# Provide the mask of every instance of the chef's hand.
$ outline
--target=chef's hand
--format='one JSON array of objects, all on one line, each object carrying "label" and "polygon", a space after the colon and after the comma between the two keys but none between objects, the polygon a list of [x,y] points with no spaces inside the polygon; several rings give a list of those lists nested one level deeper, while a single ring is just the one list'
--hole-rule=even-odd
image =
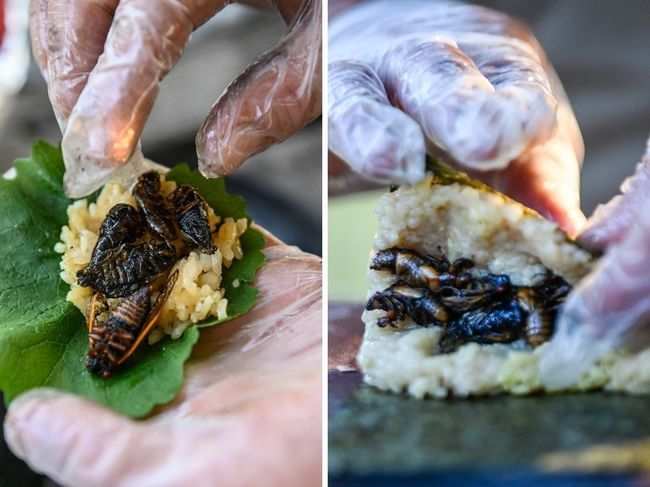
[{"label": "chef's hand", "polygon": [[593,273],[581,282],[566,301],[553,339],[543,355],[541,365],[542,379],[548,387],[562,387],[575,382],[583,371],[587,370],[598,358],[621,345],[636,349],[647,347],[650,342],[650,228],[650,139],[647,149],[634,175],[625,181],[621,188],[623,194],[615,197],[608,203],[598,208],[579,240],[587,247],[605,252]]},{"label": "chef's hand", "polygon": [[[231,2],[227,0],[94,0],[31,0],[30,26],[35,57],[47,82],[51,102],[64,133],[62,146],[66,163],[65,191],[72,197],[84,196],[105,182],[114,169],[125,164],[134,152],[159,90],[159,83],[179,59],[191,33]],[[219,98],[198,133],[196,142],[200,169],[205,175],[213,177],[229,173],[241,165],[247,158],[288,137],[319,115],[321,110],[321,0],[249,0],[241,3],[274,5],[290,26],[288,34],[274,47],[245,70]]]},{"label": "chef's hand", "polygon": [[329,149],[359,173],[384,183],[415,182],[424,176],[425,151],[445,157],[464,169],[557,222],[571,234],[575,234],[585,221],[579,207],[579,170],[583,155],[582,139],[575,118],[558,79],[537,41],[524,25],[503,14],[482,7],[431,0],[356,2],[332,0],[329,33]]},{"label": "chef's hand", "polygon": [[133,421],[86,400],[49,389],[35,390],[18,398],[11,404],[5,421],[5,437],[12,451],[37,471],[66,486],[215,486],[292,486],[321,485],[321,264],[319,259],[269,238],[271,244],[266,249],[267,263],[259,272],[256,284],[261,293],[256,307],[246,315],[222,326],[202,330],[200,339],[187,366],[184,386],[178,398],[145,421]]}]

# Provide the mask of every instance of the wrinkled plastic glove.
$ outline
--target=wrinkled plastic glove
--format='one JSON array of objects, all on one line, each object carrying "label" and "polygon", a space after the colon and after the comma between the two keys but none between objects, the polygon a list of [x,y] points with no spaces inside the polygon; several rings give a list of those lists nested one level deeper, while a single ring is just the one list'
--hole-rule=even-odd
[{"label": "wrinkled plastic glove", "polygon": [[549,346],[544,351],[541,362],[542,380],[548,388],[563,388],[576,382],[582,373],[608,352],[622,346],[634,351],[646,347],[650,344],[650,212],[650,139],[646,153],[637,167],[635,174],[624,182],[621,188],[622,193],[597,210],[579,239],[586,247],[606,251],[593,273],[581,282],[568,298],[557,324],[557,330]]},{"label": "wrinkled plastic glove", "polygon": [[575,234],[585,221],[579,206],[579,170],[583,155],[582,139],[574,115],[556,75],[536,40],[523,24],[495,11],[476,6],[430,0],[358,2],[360,4],[342,10],[329,21],[329,149],[361,174],[384,183],[412,183],[424,177],[425,151],[444,158],[559,223],[568,233]]},{"label": "wrinkled plastic glove", "polygon": [[268,238],[272,241],[265,251],[268,261],[259,272],[256,284],[261,293],[256,307],[246,315],[221,326],[204,329],[186,368],[183,389],[174,402],[161,408],[146,421],[133,421],[86,400],[49,389],[38,389],[20,396],[10,406],[5,423],[5,438],[12,451],[37,471],[66,486],[120,487],[127,486],[292,486],[321,485],[321,260]]},{"label": "wrinkled plastic glove", "polygon": [[[33,51],[47,83],[51,102],[64,133],[62,145],[66,167],[64,183],[67,195],[74,197],[85,196],[106,182],[115,169],[127,163],[134,152],[159,90],[159,83],[179,59],[193,31],[221,10],[229,0],[32,0],[30,17]],[[204,175],[212,177],[229,173],[241,165],[247,158],[288,137],[318,116],[321,110],[321,0],[259,0],[244,3],[272,4],[290,25],[288,34],[273,48],[248,67],[221,95],[199,131],[196,139],[200,170]]]}]

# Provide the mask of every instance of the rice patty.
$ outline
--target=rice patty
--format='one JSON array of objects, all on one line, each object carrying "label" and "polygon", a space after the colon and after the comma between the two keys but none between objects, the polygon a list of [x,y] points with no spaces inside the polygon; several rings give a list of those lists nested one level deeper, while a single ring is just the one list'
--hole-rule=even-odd
[{"label": "rice patty", "polygon": [[[515,286],[535,285],[547,268],[574,285],[592,269],[595,260],[591,254],[568,239],[558,227],[535,212],[501,194],[461,177],[450,181],[433,175],[414,186],[404,186],[381,197],[377,210],[378,228],[371,257],[375,252],[393,247],[412,249],[422,254],[436,254],[442,251],[451,261],[463,257],[472,259],[478,268],[497,274],[507,274]],[[434,326],[423,328],[408,318],[398,328],[377,326],[377,320],[386,313],[374,310],[363,312],[365,332],[357,360],[363,372],[365,382],[381,389],[399,393],[405,391],[416,398],[431,397],[486,395],[502,393],[525,394],[543,390],[539,375],[539,360],[546,344],[533,350],[522,347],[520,343],[506,344],[465,344],[453,353],[441,354],[438,345],[443,329]],[[573,386],[574,390],[604,389],[640,393],[650,393],[650,349],[634,355],[621,353],[611,354],[598,362]],[[369,270],[369,296],[394,284],[398,277],[387,271]]]},{"label": "rice patty", "polygon": [[[209,317],[226,318],[228,301],[222,286],[222,269],[230,267],[233,261],[243,258],[240,237],[247,229],[249,223],[244,218],[236,220],[229,218],[222,220],[208,204],[208,220],[216,250],[212,255],[194,251],[176,263],[169,272],[179,269],[179,278],[162,310],[159,323],[148,336],[149,344],[158,341],[166,334],[175,339],[181,336],[186,328]],[[94,291],[90,288],[77,285],[76,273],[89,263],[98,237],[99,229],[109,210],[119,202],[136,206],[135,200],[128,188],[116,182],[110,182],[105,185],[94,204],[85,199],[75,201],[67,208],[68,224],[62,227],[59,241],[55,246],[55,251],[63,255],[60,264],[62,279],[71,286],[66,299],[77,307],[87,318],[87,309]],[[161,175],[161,193],[166,197],[176,189],[176,182],[168,181]]]}]

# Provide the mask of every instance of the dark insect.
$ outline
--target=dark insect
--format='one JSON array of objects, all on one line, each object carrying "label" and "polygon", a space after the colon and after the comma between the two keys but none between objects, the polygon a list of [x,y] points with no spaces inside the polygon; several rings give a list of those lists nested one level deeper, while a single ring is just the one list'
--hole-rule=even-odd
[{"label": "dark insect", "polygon": [[555,321],[560,307],[572,288],[564,279],[559,276],[549,273],[544,281],[540,284],[531,288],[520,288],[517,292],[518,303],[527,314],[525,336],[527,342],[533,346],[538,346],[552,338],[555,328]]},{"label": "dark insect", "polygon": [[556,316],[571,287],[564,279],[548,271],[541,283],[530,287],[514,286],[507,275],[475,272],[466,272],[475,266],[471,259],[458,259],[451,265],[446,257],[422,256],[411,250],[393,248],[377,252],[371,262],[371,269],[392,271],[400,281],[385,290],[373,294],[366,306],[366,310],[383,310],[387,313],[377,320],[378,326],[396,325],[408,317],[421,326],[436,325],[445,327],[440,343],[442,352],[450,352],[466,342],[489,343],[507,343],[522,339],[531,346],[536,347],[549,340],[553,335]]},{"label": "dark insect", "polygon": [[161,187],[160,176],[156,171],[149,171],[140,176],[132,192],[147,224],[153,232],[157,234],[162,238],[169,241],[175,240],[177,233],[173,213],[166,200],[160,192]]},{"label": "dark insect", "polygon": [[100,228],[98,240],[93,251],[90,266],[96,265],[104,259],[108,251],[115,248],[121,244],[135,241],[142,236],[144,229],[140,213],[131,205],[120,203],[111,208],[108,213]]},{"label": "dark insect", "polygon": [[520,308],[524,310],[527,316],[526,318],[525,337],[527,342],[533,346],[538,346],[547,341],[551,338],[554,330],[554,322],[556,310],[544,306],[542,302],[532,289],[528,288],[524,288],[517,291],[517,300]]},{"label": "dark insect", "polygon": [[452,322],[446,329],[439,343],[440,349],[443,353],[452,352],[461,345],[468,342],[473,342],[485,344],[501,342],[505,343],[514,341],[520,338],[524,332],[526,315],[516,299],[483,308],[477,309],[464,313]]},{"label": "dark insect", "polygon": [[110,377],[116,368],[125,362],[134,352],[150,331],[156,324],[163,306],[172,290],[178,277],[178,271],[175,271],[158,291],[159,293],[152,306],[152,296],[155,291],[152,285],[144,286],[129,296],[118,301],[112,310],[105,296],[99,293],[95,294],[91,301],[88,320],[89,340],[89,348],[86,361],[86,366],[89,371],[104,378]]},{"label": "dark insect", "polygon": [[452,264],[444,257],[437,257],[429,255],[423,256],[409,249],[392,248],[377,252],[371,262],[370,268],[374,270],[387,270],[392,272],[409,285],[415,287],[427,287],[434,290],[447,286],[461,287],[470,282],[472,276],[466,271],[475,265],[470,259],[459,259]]},{"label": "dark insect", "polygon": [[388,314],[378,319],[378,326],[383,327],[388,325],[395,326],[409,315],[417,324],[425,326],[433,324],[441,326],[445,324],[449,317],[445,308],[437,302],[434,295],[428,289],[413,289],[400,282],[383,291],[375,293],[369,300],[366,306],[366,310],[384,310]]},{"label": "dark insect", "polygon": [[[213,252],[212,236],[208,221],[208,206],[199,193],[189,186],[180,185],[168,199],[162,196],[160,177],[156,171],[141,174],[133,190],[138,209],[126,204],[119,204],[111,208],[101,226],[98,239],[89,265],[77,273],[78,284],[95,290],[88,315],[89,336],[88,371],[106,378],[132,354],[157,321],[162,306],[168,297],[178,276],[178,270],[167,280],[170,269],[194,247],[204,252]],[[152,305],[153,294],[160,290],[160,294]]]},{"label": "dark insect", "polygon": [[134,292],[145,284],[147,284],[169,270],[176,262],[178,258],[174,245],[168,241],[151,239],[133,243],[123,243],[119,247],[111,249],[105,252],[103,260],[94,265],[90,265],[76,274],[79,285],[92,288],[108,297],[124,297]]},{"label": "dark insect", "polygon": [[186,242],[199,249],[203,252],[210,253],[214,252],[214,247],[212,241],[212,236],[209,225],[208,220],[207,204],[198,192],[188,185],[181,185],[172,193],[171,197],[181,235]]},{"label": "dark insect", "polygon": [[441,303],[456,313],[460,313],[480,307],[484,307],[511,294],[512,288],[510,280],[507,275],[488,274],[471,279],[461,288],[450,286],[446,286],[440,289],[438,295]]},{"label": "dark insect", "polygon": [[544,307],[557,311],[559,307],[565,300],[572,288],[570,284],[560,276],[548,272],[544,279],[541,283],[534,287],[535,294],[542,302]]}]

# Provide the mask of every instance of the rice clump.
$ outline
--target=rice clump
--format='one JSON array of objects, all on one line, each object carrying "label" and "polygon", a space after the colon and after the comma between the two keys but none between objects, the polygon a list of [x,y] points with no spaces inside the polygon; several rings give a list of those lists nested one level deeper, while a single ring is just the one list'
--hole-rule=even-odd
[{"label": "rice clump", "polygon": [[[153,343],[168,335],[175,339],[181,336],[186,328],[209,317],[226,319],[228,302],[222,284],[222,269],[230,267],[233,261],[243,258],[240,238],[248,226],[247,220],[228,218],[223,220],[208,206],[208,219],[216,251],[212,254],[193,252],[177,262],[170,272],[179,269],[179,276],[173,289],[162,310],[159,325],[148,335],[149,343]],[[105,185],[95,203],[90,203],[85,199],[75,201],[67,208],[68,224],[62,227],[59,241],[55,246],[55,251],[63,255],[60,264],[62,279],[71,286],[66,299],[73,304],[85,315],[93,293],[93,289],[77,285],[76,273],[89,263],[97,240],[100,227],[109,210],[119,202],[136,206],[135,200],[128,189],[118,183],[111,182]],[[161,175],[161,192],[165,197],[176,189],[176,182],[168,181]]]}]

